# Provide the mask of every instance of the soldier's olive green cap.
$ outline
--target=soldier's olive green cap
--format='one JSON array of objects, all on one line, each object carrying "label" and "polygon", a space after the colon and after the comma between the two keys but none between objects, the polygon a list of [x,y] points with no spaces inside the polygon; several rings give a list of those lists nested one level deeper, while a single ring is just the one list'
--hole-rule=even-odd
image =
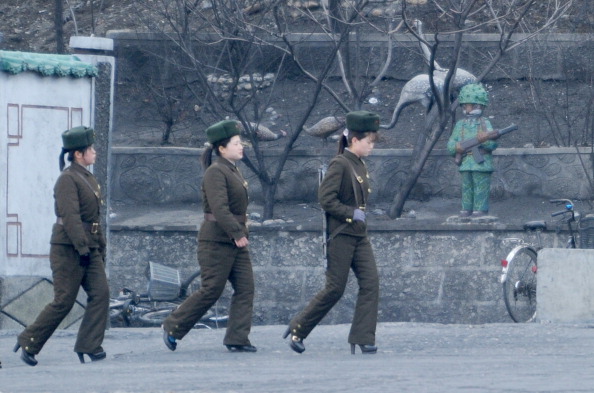
[{"label": "soldier's olive green cap", "polygon": [[95,140],[94,131],[93,129],[88,127],[82,126],[78,126],[65,131],[62,133],[63,149],[67,150],[71,150],[82,149],[89,146],[93,144]]},{"label": "soldier's olive green cap", "polygon": [[206,129],[207,138],[209,143],[213,144],[224,139],[232,137],[240,134],[240,130],[239,123],[234,120],[224,120],[219,122],[212,125]]},{"label": "soldier's olive green cap", "polygon": [[346,128],[351,131],[360,132],[377,132],[379,128],[380,123],[380,119],[378,115],[372,112],[366,111],[353,111],[346,114]]}]

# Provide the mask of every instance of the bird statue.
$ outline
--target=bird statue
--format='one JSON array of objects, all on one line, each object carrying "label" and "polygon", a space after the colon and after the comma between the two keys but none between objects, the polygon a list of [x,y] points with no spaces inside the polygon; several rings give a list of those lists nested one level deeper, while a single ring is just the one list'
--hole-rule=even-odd
[{"label": "bird statue", "polygon": [[[389,129],[394,127],[403,109],[409,105],[417,102],[424,106],[428,113],[435,101],[430,85],[430,79],[428,74],[422,74],[414,77],[405,84],[401,92],[399,100],[394,110],[390,123],[387,125],[379,125],[383,129]],[[452,91],[456,93],[464,86],[471,83],[476,83],[477,79],[473,74],[461,68],[457,68],[452,83],[453,88]],[[449,70],[442,67],[434,60],[434,68],[433,77],[436,87],[439,91],[443,91],[444,87],[444,80]],[[431,55],[428,45],[420,40],[420,46],[426,63],[429,64]],[[423,24],[419,19],[415,19],[413,24],[419,36],[425,39],[423,28]]]},{"label": "bird statue", "polygon": [[309,135],[315,137],[321,138],[324,142],[325,145],[329,137],[336,132],[343,129],[346,123],[345,117],[339,116],[329,116],[320,120],[315,124],[309,128],[303,127],[304,132]]},{"label": "bird statue", "polygon": [[[403,109],[412,104],[419,103],[426,108],[426,113],[430,111],[435,101],[434,95],[431,87],[429,75],[425,74],[421,74],[414,77],[405,84],[402,88],[398,102],[394,110],[389,124],[385,125],[380,125],[380,128],[385,129],[389,129],[394,127]],[[443,91],[444,84],[444,80],[434,75],[434,83],[438,91]]]},{"label": "bird statue", "polygon": [[[281,131],[277,134],[261,124],[258,124],[250,122],[249,125],[251,129],[255,134],[259,141],[274,141],[284,137],[287,135],[286,131],[280,130]],[[243,135],[248,135],[248,132],[246,132],[241,122],[239,122],[240,128]]]},{"label": "bird statue", "polygon": [[[456,69],[452,84],[453,91],[458,92],[463,87],[468,84],[475,83],[477,82],[477,78],[469,72],[459,67]],[[449,70],[441,67],[434,59],[434,76],[445,80],[447,74]],[[428,65],[430,64],[431,52],[429,47],[424,41],[419,41],[420,46],[426,63]],[[418,35],[422,38],[426,40],[423,28],[423,24],[421,20],[415,18],[413,25],[417,31]]]}]

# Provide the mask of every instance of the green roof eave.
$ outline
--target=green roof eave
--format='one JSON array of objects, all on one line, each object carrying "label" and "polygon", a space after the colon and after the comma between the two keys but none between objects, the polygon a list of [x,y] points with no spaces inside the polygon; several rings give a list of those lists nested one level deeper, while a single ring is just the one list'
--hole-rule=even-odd
[{"label": "green roof eave", "polygon": [[44,76],[59,76],[57,77],[69,76],[78,78],[83,77],[94,77],[98,75],[97,67],[83,62],[77,57],[73,55],[40,54],[36,53],[7,51],[0,50],[0,71],[16,74],[27,71],[36,72]]}]

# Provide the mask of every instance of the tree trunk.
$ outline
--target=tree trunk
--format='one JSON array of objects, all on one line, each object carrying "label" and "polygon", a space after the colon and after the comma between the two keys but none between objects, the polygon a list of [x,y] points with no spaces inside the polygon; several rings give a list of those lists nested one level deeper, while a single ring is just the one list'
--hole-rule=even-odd
[{"label": "tree trunk", "polygon": [[274,216],[275,197],[277,189],[277,183],[270,184],[270,183],[261,182],[262,188],[262,192],[264,197],[263,214],[262,219],[265,220],[272,219]]},{"label": "tree trunk", "polygon": [[62,21],[63,13],[63,0],[55,0],[55,9],[54,11],[55,15],[54,22],[55,29],[56,49],[56,53],[60,54],[64,53],[63,32],[63,25]]},{"label": "tree trunk", "polygon": [[431,149],[424,148],[419,154],[414,154],[411,158],[411,165],[410,172],[399,190],[394,197],[393,202],[388,212],[389,217],[393,219],[401,217],[405,203],[409,195],[421,174],[421,173],[429,155]]},{"label": "tree trunk", "polygon": [[397,192],[395,196],[388,212],[389,217],[393,219],[401,217],[405,203],[409,195],[421,174],[425,164],[430,154],[438,140],[445,130],[450,117],[445,111],[440,118],[437,108],[433,108],[427,117],[424,134],[430,134],[423,143],[418,143],[412,154],[411,161],[410,172],[402,185],[401,189]]},{"label": "tree trunk", "polygon": [[166,121],[165,124],[165,129],[163,132],[161,141],[161,145],[165,145],[170,143],[170,138],[172,131],[174,123],[173,121]]},{"label": "tree trunk", "polygon": [[343,18],[340,18],[340,14],[339,7],[340,0],[329,0],[329,6],[328,8],[330,16],[330,27],[332,32],[337,33],[340,31],[339,22]]}]

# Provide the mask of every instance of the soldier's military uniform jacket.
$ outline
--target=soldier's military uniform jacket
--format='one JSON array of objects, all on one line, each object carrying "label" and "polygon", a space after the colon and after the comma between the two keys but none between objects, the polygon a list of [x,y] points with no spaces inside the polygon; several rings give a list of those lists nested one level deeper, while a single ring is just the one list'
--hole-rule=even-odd
[{"label": "soldier's military uniform jacket", "polygon": [[[209,166],[205,172],[202,184],[203,208],[205,215],[205,219],[200,229],[199,240],[222,242],[233,242],[249,235],[246,225],[246,217],[248,202],[247,183],[235,165],[223,157],[218,157],[214,163]],[[214,215],[214,220],[206,219],[210,214]]]},{"label": "soldier's military uniform jacket", "polygon": [[367,169],[363,161],[349,150],[345,150],[343,154],[337,156],[331,160],[327,171],[318,191],[318,196],[321,206],[325,211],[328,217],[328,233],[332,237],[338,234],[344,234],[362,237],[367,236],[367,226],[365,222],[352,220],[354,210],[358,208],[364,211],[366,202],[371,191]]},{"label": "soldier's military uniform jacket", "polygon": [[54,187],[55,213],[58,218],[58,223],[54,224],[50,244],[72,245],[80,255],[88,254],[91,249],[98,249],[104,257],[106,241],[100,225],[100,212],[101,200],[100,187],[92,173],[75,161],[69,166],[63,170]]},{"label": "soldier's military uniform jacket", "polygon": [[234,289],[229,312],[229,319],[223,343],[227,345],[251,345],[248,337],[251,327],[253,310],[254,282],[248,247],[237,247],[234,241],[248,236],[248,230],[246,226],[246,217],[248,202],[247,183],[235,165],[223,157],[218,157],[205,171],[202,184],[204,218],[198,237],[198,260],[201,270],[201,289],[192,293],[164,322],[163,326],[170,336],[180,340],[186,335],[221,295],[227,280],[231,282]]},{"label": "soldier's military uniform jacket", "polygon": [[[456,143],[469,139],[477,137],[479,132],[489,132],[493,131],[492,126],[488,119],[481,117],[468,117],[457,122],[447,144],[447,148],[451,155],[456,155]],[[479,164],[475,160],[470,152],[463,154],[463,158],[458,171],[494,172],[493,160],[491,152],[497,148],[497,143],[491,139],[479,145],[483,152],[484,162]]]},{"label": "soldier's military uniform jacket", "polygon": [[328,219],[328,241],[326,279],[325,287],[313,298],[303,311],[294,317],[289,325],[291,333],[300,338],[306,338],[314,328],[342,296],[346,286],[350,269],[356,272],[359,289],[348,342],[354,344],[374,344],[378,310],[379,282],[373,251],[367,235],[367,226],[365,222],[353,220],[354,210],[358,208],[363,210],[370,192],[369,178],[364,162],[346,148],[343,153],[332,159],[318,192],[319,201]]},{"label": "soldier's military uniform jacket", "polygon": [[[98,353],[103,351],[102,346],[108,315],[109,289],[105,272],[105,261],[106,243],[99,223],[101,198],[99,186],[94,176],[77,162],[73,162],[62,171],[54,187],[55,213],[58,218],[52,229],[50,253],[50,259],[54,288],[54,299],[41,312],[33,323],[29,325],[18,337],[18,342],[24,350],[34,355],[39,352],[61,322],[67,315],[75,301],[81,285],[87,294],[88,299],[84,315],[80,324],[74,349],[78,353]],[[89,263],[84,267],[80,265],[80,255],[89,254]]]}]

